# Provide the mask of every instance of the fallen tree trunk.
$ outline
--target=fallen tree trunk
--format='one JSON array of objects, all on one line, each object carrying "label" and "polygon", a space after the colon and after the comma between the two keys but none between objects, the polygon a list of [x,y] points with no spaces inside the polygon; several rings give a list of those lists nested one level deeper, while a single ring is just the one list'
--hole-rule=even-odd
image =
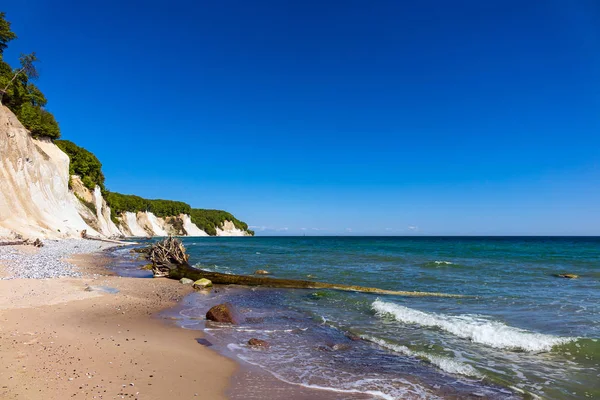
[{"label": "fallen tree trunk", "polygon": [[0,246],[8,246],[19,245],[23,245],[27,244],[26,241],[22,240],[18,240],[20,241],[14,241],[0,242]]},{"label": "fallen tree trunk", "polygon": [[153,266],[154,277],[167,277],[173,279],[189,278],[195,281],[204,278],[208,279],[215,284],[229,284],[278,288],[315,289],[329,289],[353,292],[358,292],[389,295],[414,296],[423,297],[427,296],[436,297],[465,297],[461,295],[430,292],[404,291],[397,291],[351,285],[337,284],[301,280],[285,279],[230,274],[226,274],[198,269],[191,266],[188,262],[189,257],[183,244],[178,240],[171,237],[151,245],[147,255]]}]

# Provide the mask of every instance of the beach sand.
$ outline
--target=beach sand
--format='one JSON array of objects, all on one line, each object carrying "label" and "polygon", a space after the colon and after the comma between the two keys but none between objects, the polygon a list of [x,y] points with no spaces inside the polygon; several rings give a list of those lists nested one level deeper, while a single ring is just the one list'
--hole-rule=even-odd
[{"label": "beach sand", "polygon": [[[34,279],[0,280],[0,398],[5,400],[14,399],[146,399],[214,399],[225,398],[225,391],[236,368],[234,362],[198,344],[196,340],[202,332],[185,330],[152,316],[157,312],[173,305],[192,289],[167,279],[142,279],[113,276],[103,267],[110,258],[98,254],[74,256],[70,261],[84,272],[84,278]],[[23,251],[36,251],[30,247]],[[107,293],[116,289],[118,293]]]}]

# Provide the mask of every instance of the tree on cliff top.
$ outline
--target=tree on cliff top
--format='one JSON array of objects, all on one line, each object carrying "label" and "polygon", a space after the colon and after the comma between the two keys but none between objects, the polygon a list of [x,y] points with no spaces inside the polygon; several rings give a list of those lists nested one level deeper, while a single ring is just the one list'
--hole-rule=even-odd
[{"label": "tree on cliff top", "polygon": [[49,137],[55,139],[60,137],[60,129],[53,115],[44,108],[47,102],[46,98],[42,93],[31,81],[39,78],[35,63],[38,59],[34,53],[20,55],[20,68],[14,69],[4,61],[2,55],[7,46],[6,44],[17,37],[11,30],[10,23],[5,18],[5,13],[0,11],[0,106],[5,105],[13,112],[34,137]]},{"label": "tree on cliff top", "polygon": [[[15,83],[15,80],[21,76],[24,76],[28,81],[29,79],[33,80],[38,78],[39,74],[34,64],[38,59],[34,52],[30,54],[22,54],[19,59],[22,67],[16,70],[12,71],[12,77],[6,84],[3,88],[0,88],[0,106],[2,103],[3,97],[7,92],[11,86]],[[39,89],[35,88],[37,92],[41,93]],[[26,86],[33,86],[33,84],[30,84]]]},{"label": "tree on cliff top", "polygon": [[7,47],[7,43],[13,40],[17,37],[15,33],[11,31],[11,26],[10,22],[5,19],[5,12],[0,12],[0,58],[5,48]]}]

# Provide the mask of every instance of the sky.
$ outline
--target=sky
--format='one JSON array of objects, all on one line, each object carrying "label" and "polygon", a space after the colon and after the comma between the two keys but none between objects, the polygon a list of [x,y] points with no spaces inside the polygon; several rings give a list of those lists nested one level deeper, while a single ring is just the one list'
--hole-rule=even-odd
[{"label": "sky", "polygon": [[492,0],[453,1],[279,1],[107,0],[103,1],[20,0],[1,5],[18,36],[5,53],[5,59],[14,65],[20,53],[36,52],[40,60],[38,85],[48,97],[48,109],[56,115],[64,137],[95,153],[101,161],[109,190],[151,198],[183,200],[195,207],[226,209],[265,235],[600,235],[600,4],[597,0],[534,1]]}]

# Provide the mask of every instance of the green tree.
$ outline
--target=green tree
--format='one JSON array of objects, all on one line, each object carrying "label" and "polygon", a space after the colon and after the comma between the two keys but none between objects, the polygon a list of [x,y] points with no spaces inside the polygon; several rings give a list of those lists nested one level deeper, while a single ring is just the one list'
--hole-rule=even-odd
[{"label": "green tree", "polygon": [[18,117],[21,122],[31,133],[35,137],[48,137],[55,139],[60,137],[60,128],[53,115],[43,107],[47,105],[47,100],[43,93],[31,82],[39,77],[35,64],[38,60],[35,53],[20,55],[20,68],[14,69],[2,59],[2,54],[8,43],[17,37],[10,29],[10,23],[5,18],[5,13],[0,12],[0,106],[6,106]]},{"label": "green tree", "polygon": [[36,107],[30,103],[24,103],[17,113],[17,116],[21,122],[30,132],[33,137],[49,137],[53,139],[56,139],[60,137],[60,129],[53,115],[49,112],[40,107]]},{"label": "green tree", "polygon": [[6,82],[4,87],[0,89],[0,105],[2,105],[3,97],[11,86],[20,75],[22,75],[26,78],[25,85],[29,79],[36,80],[39,76],[36,68],[34,63],[38,61],[37,57],[34,52],[30,54],[21,54],[20,59],[21,68],[14,71],[12,76],[10,80]]},{"label": "green tree", "polygon": [[17,37],[15,33],[11,31],[11,26],[10,22],[5,19],[5,12],[0,12],[0,58],[4,51],[7,47],[7,43],[13,40]]}]

